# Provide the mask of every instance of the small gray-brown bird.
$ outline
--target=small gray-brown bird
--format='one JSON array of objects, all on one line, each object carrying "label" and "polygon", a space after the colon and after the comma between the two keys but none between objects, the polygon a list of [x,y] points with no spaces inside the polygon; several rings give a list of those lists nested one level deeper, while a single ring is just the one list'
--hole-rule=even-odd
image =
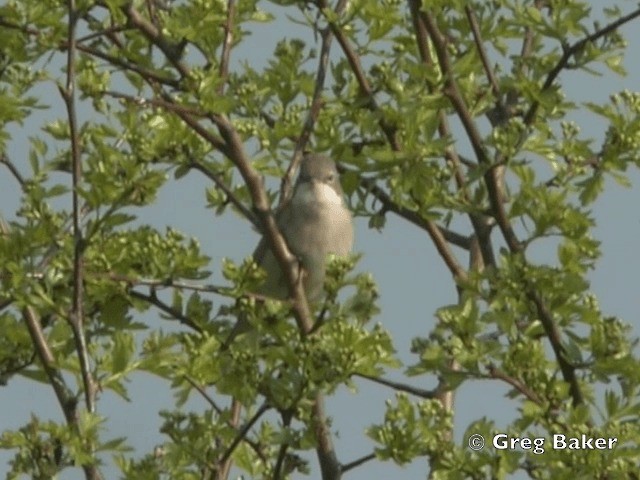
[{"label": "small gray-brown bird", "polygon": [[[351,251],[353,243],[353,233],[352,216],[345,204],[337,170],[334,162],[325,156],[318,154],[308,154],[303,158],[292,198],[276,213],[276,222],[292,254],[298,258],[305,273],[303,283],[308,302],[314,302],[322,298],[327,258],[332,254],[341,257],[347,257]],[[286,277],[269,246],[268,240],[263,236],[254,252],[253,258],[266,272],[266,279],[256,293],[277,299],[286,299],[289,295],[289,288]],[[225,343],[226,346],[240,333],[246,330],[246,322],[239,321]]]}]

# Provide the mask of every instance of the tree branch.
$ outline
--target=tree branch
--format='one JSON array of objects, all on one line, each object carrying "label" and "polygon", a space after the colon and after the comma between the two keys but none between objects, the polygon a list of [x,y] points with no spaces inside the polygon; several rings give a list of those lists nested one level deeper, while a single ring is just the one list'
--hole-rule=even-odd
[{"label": "tree branch", "polygon": [[[222,455],[220,459],[220,464],[223,464],[227,462],[237,447],[243,440],[246,436],[249,431],[262,415],[268,411],[271,408],[265,401],[258,409],[248,422],[240,429],[232,442]],[[235,399],[234,402],[238,402]]]},{"label": "tree branch", "polygon": [[[564,49],[563,55],[554,67],[549,73],[541,89],[542,92],[548,90],[565,67],[566,68],[571,57],[582,51],[588,44],[614,31],[623,25],[631,21],[640,16],[640,7],[627,15],[621,17],[617,20],[601,28],[570,46]],[[539,107],[539,101],[534,101],[524,116],[524,121],[525,125],[532,125]]]},{"label": "tree branch", "polygon": [[513,387],[531,401],[539,405],[543,404],[542,400],[535,391],[531,390],[528,386],[517,379],[508,375],[493,364],[489,364],[487,368],[489,373],[490,377],[501,380]]},{"label": "tree branch", "polygon": [[24,190],[25,184],[25,180],[23,176],[22,176],[17,168],[11,161],[8,157],[4,151],[0,155],[0,163],[4,164],[16,180],[20,186],[22,190]]},{"label": "tree branch", "polygon": [[227,18],[224,27],[225,33],[222,48],[219,71],[221,82],[218,88],[218,92],[221,96],[224,93],[225,83],[227,81],[230,58],[230,54],[232,46],[233,36],[233,24],[235,13],[235,0],[227,0]]},{"label": "tree branch", "polygon": [[179,311],[168,305],[159,299],[155,293],[153,287],[149,295],[143,293],[129,288],[128,292],[132,297],[137,298],[155,306],[165,313],[178,320],[185,325],[197,332],[202,333],[203,331],[201,327],[194,323],[191,319],[184,315]]},{"label": "tree branch", "polygon": [[161,32],[157,29],[155,25],[144,18],[134,7],[133,2],[129,2],[120,9],[125,14],[132,26],[136,28],[154,45],[160,49],[165,56],[183,78],[188,77],[190,72],[188,68],[180,58],[182,49],[179,45],[172,44],[164,38]]},{"label": "tree branch", "polygon": [[[79,194],[79,190],[82,179],[82,171],[81,148],[75,103],[76,49],[76,41],[75,36],[78,17],[74,0],[68,0],[68,22],[66,80],[65,88],[60,90],[66,107],[69,124],[71,147],[73,222],[74,252],[73,263],[73,290],[72,311],[70,315],[70,321],[73,332],[83,380],[86,408],[91,413],[95,413],[95,398],[98,389],[92,376],[88,350],[84,330],[84,313],[83,309],[84,297],[84,267],[83,254],[85,247],[82,231],[81,218],[81,208]],[[90,477],[94,478],[95,472]]]},{"label": "tree branch", "polygon": [[438,389],[434,390],[424,390],[407,384],[396,382],[378,377],[371,376],[359,373],[354,373],[353,375],[370,381],[382,385],[386,386],[400,392],[405,392],[424,399],[430,399],[439,398],[437,397],[444,392]]}]

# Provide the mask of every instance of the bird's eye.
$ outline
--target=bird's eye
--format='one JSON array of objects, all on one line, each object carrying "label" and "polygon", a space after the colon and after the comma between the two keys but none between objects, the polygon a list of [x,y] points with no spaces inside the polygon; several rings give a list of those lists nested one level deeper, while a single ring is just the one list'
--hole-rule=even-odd
[{"label": "bird's eye", "polygon": [[327,175],[326,180],[328,182],[333,182],[335,180],[336,176],[334,173],[330,173],[332,174]]}]

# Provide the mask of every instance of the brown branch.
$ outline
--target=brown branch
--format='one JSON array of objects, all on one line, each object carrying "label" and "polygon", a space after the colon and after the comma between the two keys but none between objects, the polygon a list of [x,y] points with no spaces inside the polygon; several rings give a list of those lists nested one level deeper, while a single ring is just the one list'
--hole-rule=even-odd
[{"label": "brown branch", "polygon": [[505,202],[498,171],[497,165],[492,165],[485,151],[482,137],[473,119],[455,79],[453,68],[446,43],[446,38],[439,29],[433,14],[421,11],[420,15],[423,20],[431,38],[438,58],[438,62],[445,78],[445,84],[444,93],[449,99],[461,122],[470,141],[478,162],[483,165],[487,170],[484,177],[492,209],[507,244],[512,252],[520,252],[523,248],[510,223],[504,206]]},{"label": "brown branch", "polygon": [[[528,26],[525,27],[524,36],[521,48],[519,60],[517,64],[518,68],[514,68],[514,72],[515,76],[520,75],[524,75],[528,65],[527,60],[532,53],[534,44],[534,31],[532,27]],[[513,109],[516,105],[521,94],[519,90],[512,88],[506,93],[506,104],[508,109]],[[535,0],[534,4],[536,8],[541,9],[541,0]]]},{"label": "brown branch", "polygon": [[88,272],[88,275],[99,278],[106,278],[118,282],[123,282],[127,284],[131,287],[140,285],[152,287],[155,291],[162,288],[173,288],[201,292],[214,293],[226,296],[229,296],[229,288],[212,285],[206,285],[189,282],[175,280],[171,278],[161,279],[136,277],[128,275],[113,273],[109,273],[105,274]]},{"label": "brown branch", "polygon": [[[631,21],[640,16],[640,7],[627,15],[621,17],[617,20],[599,29],[568,47],[564,48],[563,55],[549,73],[541,89],[542,92],[548,90],[562,71],[566,68],[571,57],[582,51],[588,44],[614,31],[626,23]],[[524,116],[524,121],[525,125],[531,125],[533,122],[540,104],[536,99],[532,104]]]},{"label": "brown branch", "polygon": [[223,414],[223,410],[219,407],[213,399],[206,391],[206,390],[193,379],[188,375],[184,375],[185,380],[195,389],[200,393],[200,394],[219,416]]},{"label": "brown branch", "polygon": [[[324,88],[330,53],[332,40],[334,35],[330,28],[320,29],[321,41],[321,46],[316,75],[314,90],[311,105],[308,113],[301,133],[296,142],[292,159],[286,173],[281,182],[281,186],[280,205],[288,200],[292,192],[293,178],[298,168],[320,112],[323,105],[322,98],[322,92]],[[340,0],[335,9],[335,13],[341,14],[346,6],[346,0]]]},{"label": "brown branch", "polygon": [[[345,34],[336,23],[332,22],[327,18],[330,28],[338,41],[355,77],[363,96],[367,97],[367,108],[372,111],[379,111],[379,107],[376,101],[371,87],[366,77],[359,57],[351,45]],[[382,117],[378,122],[389,143],[394,151],[401,151],[402,147],[397,135],[397,129]],[[317,0],[317,5],[321,12],[329,8],[326,0]],[[345,5],[340,2],[339,7]]]},{"label": "brown branch", "polygon": [[[290,446],[288,441],[281,442],[274,469],[273,470],[273,478],[276,479],[284,478],[282,471],[286,457],[287,452]],[[290,427],[292,418],[292,410],[287,410],[285,411],[280,411],[281,416],[282,420],[282,424],[284,429],[288,429]]]},{"label": "brown branch", "polygon": [[[261,230],[268,240],[270,248],[286,276],[293,305],[296,320],[301,336],[305,337],[313,327],[313,321],[299,273],[297,258],[291,254],[271,212],[269,201],[264,188],[262,178],[253,168],[244,151],[242,140],[227,118],[220,115],[212,115],[212,119],[217,123],[218,128],[227,148],[224,152],[239,170],[250,192],[253,205],[261,222],[262,228]],[[191,123],[199,134],[203,130]]]},{"label": "brown branch", "polygon": [[[438,57],[439,63],[445,77],[445,93],[449,98],[460,119],[471,142],[479,162],[489,168],[484,176],[493,212],[507,244],[511,252],[515,254],[524,254],[523,245],[518,239],[510,223],[504,208],[505,199],[502,186],[503,165],[489,165],[489,160],[485,153],[480,135],[455,81],[451,62],[446,44],[446,40],[440,31],[432,14],[421,12],[422,17],[433,41]],[[527,296],[535,305],[551,344],[565,380],[569,385],[574,405],[583,404],[583,397],[575,374],[575,370],[568,362],[562,345],[560,336],[551,314],[536,290],[529,285],[525,288]]]},{"label": "brown branch", "polygon": [[182,49],[180,45],[171,44],[168,40],[164,38],[161,32],[157,29],[155,25],[143,17],[134,7],[133,2],[129,2],[120,9],[124,12],[132,26],[136,28],[154,45],[158,47],[169,61],[180,74],[184,78],[188,77],[190,72],[188,68],[180,58]]},{"label": "brown branch", "polygon": [[206,140],[215,148],[224,153],[227,147],[223,140],[200,125],[193,117],[208,118],[208,114],[194,107],[187,106],[176,103],[168,97],[164,99],[138,97],[112,91],[103,91],[104,94],[130,102],[139,105],[149,105],[162,108],[176,114],[201,136]]},{"label": "brown branch", "polygon": [[12,163],[4,151],[0,156],[0,163],[4,164],[16,180],[20,185],[21,189],[25,190],[24,189],[25,185],[25,179],[20,173],[16,166]]},{"label": "brown branch", "polygon": [[[410,9],[418,47],[422,62],[427,66],[433,68],[435,64],[428,48],[428,33],[423,19],[420,14],[420,0],[409,0]],[[495,257],[490,236],[491,229],[484,228],[486,221],[480,215],[474,214],[469,214],[470,220],[475,232],[475,236],[478,240],[485,265],[495,265]],[[451,145],[445,148],[445,157],[450,163],[453,168],[454,176],[458,190],[462,192],[463,198],[468,199],[468,195],[466,187],[466,182],[461,165],[465,162]],[[451,132],[448,120],[445,111],[441,109],[438,113],[438,130],[440,138],[446,139],[451,138]],[[433,93],[435,89],[433,85],[428,85],[429,92]],[[463,248],[469,250],[470,244],[468,240]]]},{"label": "brown branch", "polygon": [[[118,92],[106,91],[104,93],[115,98],[118,98],[137,105],[150,105],[163,108],[179,115],[181,119],[216,148],[218,150],[224,153],[226,152],[226,145],[224,141],[215,135],[203,128],[193,117],[209,118],[215,122],[218,122],[215,116],[202,111],[194,107],[185,106],[176,103],[166,94],[164,99],[136,97]],[[189,164],[190,168],[196,169],[202,173],[215,183],[217,188],[221,189],[236,208],[255,226],[260,229],[261,225],[257,216],[241,202],[219,176],[199,162],[192,160]],[[146,71],[141,69],[136,71],[148,81],[149,81]],[[151,80],[157,80],[157,76],[151,76]]]},{"label": "brown branch", "polygon": [[382,203],[384,210],[393,212],[417,226],[426,231],[434,243],[440,255],[449,269],[453,277],[461,281],[466,279],[467,275],[464,269],[458,262],[455,256],[447,244],[447,240],[451,241],[455,244],[463,248],[469,249],[469,243],[468,238],[451,231],[442,229],[431,220],[425,219],[415,212],[410,210],[395,203],[385,191],[372,180],[365,177],[361,177],[360,182],[368,192],[372,193],[378,201]]},{"label": "brown branch", "polygon": [[[57,366],[58,363],[49,346],[43,332],[40,319],[37,313],[32,307],[28,306],[21,311],[24,318],[37,355],[40,361],[52,387],[63,412],[66,422],[76,434],[80,435],[78,413],[77,406],[78,402],[76,397],[67,385],[63,376],[60,370]],[[100,480],[103,478],[95,465],[82,465],[87,480]]]},{"label": "brown branch", "polygon": [[332,438],[324,408],[324,399],[320,393],[315,399],[312,406],[312,422],[317,443],[316,450],[323,480],[338,480],[341,478],[342,468],[337,458],[333,444]]},{"label": "brown branch", "polygon": [[304,123],[301,133],[296,142],[292,159],[286,173],[283,177],[281,182],[280,197],[280,204],[285,203],[290,197],[292,193],[293,178],[298,168],[322,107],[322,93],[324,86],[330,51],[333,36],[330,28],[321,30],[321,39],[322,43],[319,57],[315,85],[311,105]]},{"label": "brown branch", "polygon": [[39,316],[35,310],[31,307],[26,307],[21,311],[26,325],[35,348],[36,353],[51,384],[64,415],[67,422],[72,427],[77,428],[78,424],[77,408],[77,399],[67,385],[59,369],[58,369],[56,360],[51,350],[43,332]]},{"label": "brown branch", "polygon": [[132,289],[128,289],[128,294],[135,298],[146,302],[157,307],[158,309],[174,318],[185,325],[197,332],[202,333],[203,329],[192,321],[191,319],[184,315],[179,311],[168,305],[158,298],[155,292],[155,290],[151,289],[151,294],[148,295]]},{"label": "brown branch", "polygon": [[377,458],[375,453],[373,453],[364,456],[346,464],[342,466],[342,472],[345,473],[363,464],[372,460],[374,460]]},{"label": "brown branch", "polygon": [[[221,465],[228,461],[237,447],[245,438],[248,432],[264,413],[266,413],[271,408],[265,401],[258,409],[248,422],[240,429],[232,442],[222,455],[220,461]],[[234,401],[234,405],[240,405],[235,399]],[[218,478],[224,478],[223,476]]]},{"label": "brown branch", "polygon": [[24,26],[13,23],[6,20],[2,17],[0,17],[0,27],[9,28],[7,29],[17,30],[26,34],[33,36],[39,36],[41,32],[39,30],[26,25]]},{"label": "brown branch", "polygon": [[432,399],[437,398],[443,392],[440,390],[424,390],[410,385],[389,380],[382,378],[359,373],[354,373],[354,376],[362,378],[370,381],[393,389],[397,391],[408,393],[424,399]]},{"label": "brown branch", "polygon": [[501,380],[510,385],[525,396],[528,399],[538,405],[542,405],[543,403],[542,399],[538,396],[536,392],[532,390],[526,385],[519,380],[508,375],[493,364],[489,364],[487,367],[490,377],[492,378]]},{"label": "brown branch", "polygon": [[243,216],[253,224],[255,228],[260,229],[260,222],[254,213],[245,205],[237,197],[234,193],[219,176],[219,175],[212,171],[204,165],[196,160],[192,160],[188,165],[193,169],[199,171],[215,183],[216,187],[223,191],[227,198],[239,211]]},{"label": "brown branch", "polygon": [[531,302],[536,306],[537,313],[556,357],[565,382],[569,383],[569,389],[574,407],[584,403],[584,399],[578,379],[576,375],[576,369],[569,361],[564,347],[562,343],[561,334],[553,319],[553,314],[551,313],[538,292],[530,286],[528,286],[527,296]]},{"label": "brown branch", "polygon": [[[86,407],[88,412],[95,413],[97,388],[95,380],[92,376],[88,348],[84,332],[84,263],[83,254],[85,246],[82,231],[81,218],[82,214],[79,194],[79,190],[82,178],[81,148],[75,103],[76,61],[76,32],[78,13],[76,9],[75,0],[68,0],[68,26],[67,41],[68,45],[66,71],[66,84],[60,91],[66,107],[70,133],[72,173],[73,233],[74,240],[73,261],[73,290],[72,307],[69,320],[72,329],[80,367]],[[86,478],[92,480],[102,478],[95,465],[83,465]]]},{"label": "brown branch", "polygon": [[477,49],[486,74],[490,84],[492,92],[498,106],[501,106],[501,102],[499,85],[492,67],[491,67],[481,34],[477,18],[472,7],[466,4],[465,10],[472,32]]},{"label": "brown branch", "polygon": [[[76,39],[77,46],[81,43],[87,42],[91,40],[105,36],[109,38],[113,38],[113,36],[117,33],[125,32],[131,28],[119,25],[115,25],[102,30],[85,35]],[[96,20],[91,17],[88,17],[89,20]]]},{"label": "brown branch", "polygon": [[129,62],[126,58],[113,56],[94,48],[78,43],[76,48],[80,51],[104,60],[125,70],[137,73],[139,75],[148,80],[146,81],[152,80],[160,84],[166,85],[177,89],[180,85],[180,81],[162,76],[154,72],[139,65]]},{"label": "brown branch", "polygon": [[230,54],[233,40],[233,25],[235,13],[235,0],[227,0],[227,18],[224,26],[225,34],[223,42],[220,63],[219,74],[221,82],[218,88],[218,92],[221,96],[224,93],[225,83],[227,81],[230,58]]},{"label": "brown branch", "polygon": [[[233,460],[231,456],[233,450],[226,450],[230,453],[227,457],[223,456],[218,462],[218,466],[216,470],[215,480],[227,480],[233,463]],[[242,406],[240,402],[235,398],[233,397],[230,410],[231,414],[228,423],[230,427],[237,431],[239,425]],[[236,434],[235,440],[242,439],[247,440],[246,434],[240,437]]]},{"label": "brown branch", "polygon": [[[420,0],[409,0],[410,9],[414,28],[416,35],[417,44],[421,59],[424,65],[433,68],[434,64],[428,46],[428,34],[423,21],[420,16]],[[463,176],[461,166],[461,160],[456,150],[449,145],[445,150],[445,158],[450,162],[454,169],[454,176],[458,189],[462,191],[465,197],[467,197],[466,188],[466,183]],[[446,139],[451,137],[450,129],[445,111],[441,109],[438,112],[438,130],[440,137]],[[433,93],[434,89],[433,85],[428,85],[428,92]]]}]

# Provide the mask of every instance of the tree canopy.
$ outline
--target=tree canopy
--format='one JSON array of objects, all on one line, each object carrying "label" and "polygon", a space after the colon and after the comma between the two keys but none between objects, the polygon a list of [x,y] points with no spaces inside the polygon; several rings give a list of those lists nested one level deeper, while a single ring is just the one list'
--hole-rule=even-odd
[{"label": "tree canopy", "polygon": [[[583,1],[521,0],[469,1],[267,0],[4,0],[0,6],[0,191],[15,211],[0,206],[0,380],[4,397],[18,378],[44,384],[62,414],[59,421],[30,416],[19,428],[0,431],[0,447],[12,455],[6,478],[65,478],[74,469],[88,479],[108,478],[105,467],[126,479],[300,478],[306,474],[333,480],[386,461],[402,466],[423,460],[428,478],[502,478],[516,473],[532,478],[635,478],[640,460],[640,364],[635,333],[625,321],[601,311],[587,279],[601,255],[593,209],[611,179],[626,186],[629,168],[640,166],[640,92],[612,91],[606,103],[575,101],[563,76],[623,75],[626,44],[620,28],[639,19],[640,9],[594,5]],[[353,272],[359,257],[331,261],[322,305],[309,305],[295,276],[295,261],[274,221],[273,211],[290,197],[295,172],[305,151],[325,152],[338,162],[350,207],[374,229],[384,230],[389,215],[426,234],[425,250],[436,250],[458,301],[449,305],[427,305],[407,363],[401,362],[391,333],[378,320],[380,292],[370,274]],[[267,237],[290,282],[290,300],[279,302],[249,294],[264,274],[251,259],[214,265],[199,245],[205,241],[143,221],[170,181],[181,186],[188,175],[199,175],[208,182],[201,202],[217,216],[238,215]],[[159,445],[152,451],[140,451],[127,439],[106,435],[110,419],[99,411],[106,391],[128,400],[129,383],[138,371],[153,374],[175,392],[175,406],[160,413]],[[324,401],[343,386],[356,390],[357,381],[382,385],[388,393],[385,416],[372,419],[361,437],[370,454],[348,459],[333,442],[339,429]],[[470,382],[506,385],[514,419],[505,430],[489,417],[468,424],[462,444],[453,437],[457,390]],[[246,316],[255,328],[221,349],[238,315]],[[251,32],[267,23],[275,40],[271,46],[254,42]],[[600,140],[583,133],[584,124],[596,118],[605,125]],[[227,283],[210,282],[210,269],[221,267]],[[208,406],[197,412],[184,407],[195,396]],[[542,245],[553,254],[542,262],[533,252]]]}]

